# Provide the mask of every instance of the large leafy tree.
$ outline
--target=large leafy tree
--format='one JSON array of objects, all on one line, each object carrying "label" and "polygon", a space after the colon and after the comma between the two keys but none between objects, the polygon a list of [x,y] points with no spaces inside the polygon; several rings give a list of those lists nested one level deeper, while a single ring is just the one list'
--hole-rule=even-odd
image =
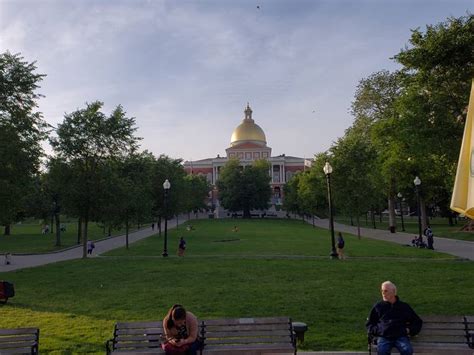
[{"label": "large leafy tree", "polygon": [[37,111],[37,101],[41,95],[37,93],[38,85],[45,75],[35,73],[36,69],[35,62],[29,63],[18,54],[5,53],[0,54],[0,187],[0,223],[5,226],[5,234],[10,234],[10,224],[15,221],[24,207],[24,199],[32,185],[34,177],[38,170],[42,153],[41,142],[45,136],[44,130],[45,126],[41,113]]},{"label": "large leafy tree", "polygon": [[243,218],[251,218],[251,210],[256,209],[267,209],[271,195],[269,168],[268,162],[264,160],[255,161],[252,165],[245,166],[241,166],[239,161],[235,159],[231,159],[226,164],[221,171],[217,186],[219,190],[219,195],[222,206],[231,211],[243,211]]},{"label": "large leafy tree", "polygon": [[431,201],[447,214],[459,151],[463,128],[466,117],[471,81],[474,76],[474,16],[469,14],[459,18],[451,18],[444,22],[434,25],[428,25],[424,31],[417,29],[413,31],[410,40],[410,46],[402,50],[395,56],[395,60],[403,65],[404,85],[406,89],[398,104],[398,110],[401,117],[400,128],[408,133],[400,136],[400,140],[410,147],[414,173],[421,175],[424,201]]},{"label": "large leafy tree", "polygon": [[112,113],[108,116],[101,112],[104,103],[97,101],[86,105],[86,107],[65,115],[63,123],[58,126],[57,136],[50,139],[51,144],[58,157],[64,160],[69,165],[74,177],[72,183],[76,191],[69,196],[69,206],[83,222],[83,258],[87,257],[87,225],[92,218],[97,217],[101,202],[100,198],[108,182],[107,174],[105,174],[107,161],[124,158],[137,149],[139,139],[133,135],[136,130],[134,118],[128,118],[120,105],[115,108]]}]

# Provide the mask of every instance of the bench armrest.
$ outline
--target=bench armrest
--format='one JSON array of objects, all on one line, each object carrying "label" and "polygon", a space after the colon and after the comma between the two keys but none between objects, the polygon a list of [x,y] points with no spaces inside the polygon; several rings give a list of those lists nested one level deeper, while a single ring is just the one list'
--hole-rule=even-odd
[{"label": "bench armrest", "polygon": [[113,349],[114,338],[110,338],[112,339],[107,340],[105,344],[106,350],[106,354],[108,355],[112,353]]}]

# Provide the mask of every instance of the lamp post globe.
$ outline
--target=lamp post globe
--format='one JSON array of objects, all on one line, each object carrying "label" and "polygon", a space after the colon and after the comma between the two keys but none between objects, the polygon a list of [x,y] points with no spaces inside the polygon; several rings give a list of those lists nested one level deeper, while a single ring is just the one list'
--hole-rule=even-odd
[{"label": "lamp post globe", "polygon": [[420,191],[421,179],[417,176],[416,176],[413,182],[414,182],[417,198],[417,204],[418,224],[418,233],[419,241],[423,240],[422,239],[422,233],[421,218],[421,214],[420,195]]},{"label": "lamp post globe", "polygon": [[337,260],[338,256],[335,247],[335,239],[334,226],[333,211],[332,204],[331,187],[330,174],[331,176],[333,170],[331,165],[327,162],[326,161],[324,168],[323,166],[323,170],[326,176],[327,181],[328,199],[328,204],[330,221],[331,243],[331,252],[330,257]]},{"label": "lamp post globe", "polygon": [[163,257],[167,257],[168,256],[167,247],[167,228],[168,202],[168,192],[171,186],[171,185],[168,179],[167,178],[163,184],[164,194],[164,213],[165,221],[164,242],[164,247],[162,255]]}]

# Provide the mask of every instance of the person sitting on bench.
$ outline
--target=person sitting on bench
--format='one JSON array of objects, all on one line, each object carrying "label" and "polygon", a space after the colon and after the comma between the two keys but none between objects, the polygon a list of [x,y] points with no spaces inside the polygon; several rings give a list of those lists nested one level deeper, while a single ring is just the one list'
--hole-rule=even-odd
[{"label": "person sitting on bench", "polygon": [[183,305],[175,304],[168,312],[163,321],[163,327],[165,334],[165,342],[161,345],[166,354],[175,354],[180,352],[184,354],[195,355],[202,346],[202,342],[198,338],[198,321],[195,315],[190,312],[186,311]]},{"label": "person sitting on bench", "polygon": [[420,332],[422,325],[422,320],[407,303],[400,301],[397,295],[397,288],[391,281],[384,281],[381,286],[381,292],[383,300],[377,303],[372,309],[366,324],[367,330],[370,335],[378,337],[377,344],[377,351],[378,355],[390,355],[393,347],[397,348],[401,355],[413,355],[413,350],[408,336],[414,336]]}]

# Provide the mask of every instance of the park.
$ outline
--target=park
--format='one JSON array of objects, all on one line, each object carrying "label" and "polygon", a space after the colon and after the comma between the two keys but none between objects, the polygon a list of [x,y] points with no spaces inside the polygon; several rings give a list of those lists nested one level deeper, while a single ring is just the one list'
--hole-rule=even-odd
[{"label": "park", "polygon": [[[295,1],[294,9],[285,1],[248,6],[246,2],[219,4],[157,1],[134,7],[128,0],[119,6],[92,0],[88,7],[80,3],[69,13],[60,2],[45,3],[45,12],[21,0],[0,5],[12,19],[0,48],[0,353],[107,354],[123,349],[172,354],[181,343],[219,354],[323,353],[360,354],[413,343],[414,353],[474,354],[474,117],[474,17],[463,0],[456,0],[453,9],[443,4],[416,9],[385,0],[379,4],[361,0],[360,18],[345,4]],[[43,32],[52,18],[58,27],[47,32],[63,34],[48,44],[28,44],[28,38]],[[397,23],[387,22],[387,34],[377,21],[391,8]],[[321,25],[338,14],[349,27]],[[32,19],[18,17],[19,7]],[[320,48],[306,39],[325,44]]]}]

